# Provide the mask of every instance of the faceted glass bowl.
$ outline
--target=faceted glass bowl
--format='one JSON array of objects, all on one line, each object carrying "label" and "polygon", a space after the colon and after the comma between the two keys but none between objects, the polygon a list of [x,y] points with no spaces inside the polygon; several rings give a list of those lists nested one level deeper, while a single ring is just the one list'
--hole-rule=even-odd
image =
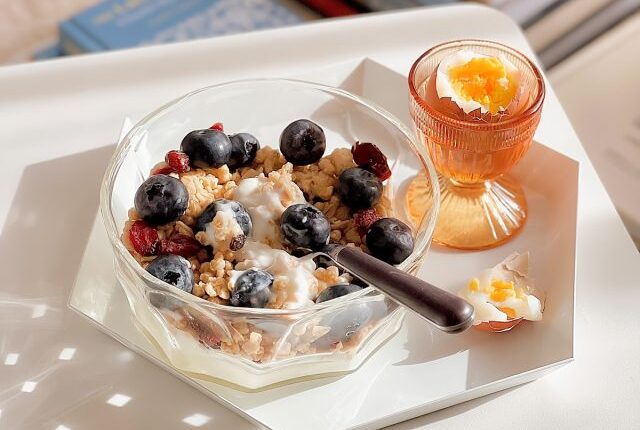
[{"label": "faceted glass bowl", "polygon": [[371,287],[344,297],[302,309],[288,310],[239,308],[213,303],[177,289],[149,275],[129,253],[121,241],[121,233],[137,188],[149,175],[150,170],[170,149],[178,149],[182,139],[190,130],[207,128],[214,122],[222,122],[228,132],[251,132],[265,146],[278,147],[280,134],[286,125],[299,118],[308,118],[321,125],[327,137],[327,154],[337,147],[349,147],[356,141],[375,142],[387,156],[393,173],[385,186],[395,216],[414,226],[415,250],[399,267],[414,274],[429,248],[438,210],[437,203],[426,209],[421,217],[409,219],[404,196],[409,182],[418,174],[424,175],[431,184],[432,201],[439,202],[437,176],[423,145],[418,145],[410,130],[398,120],[378,106],[340,89],[295,80],[263,79],[230,82],[197,90],[173,101],[153,112],[136,124],[120,143],[108,167],[101,189],[101,213],[115,256],[116,274],[125,292],[135,318],[175,367],[183,371],[219,378],[244,387],[253,389],[290,379],[323,373],[353,370],[400,327],[404,312],[401,307]]}]

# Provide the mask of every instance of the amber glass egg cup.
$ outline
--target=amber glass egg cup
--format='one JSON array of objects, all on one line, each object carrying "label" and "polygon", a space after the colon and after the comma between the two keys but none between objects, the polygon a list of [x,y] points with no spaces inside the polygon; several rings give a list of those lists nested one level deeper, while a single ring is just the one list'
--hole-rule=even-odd
[{"label": "amber glass egg cup", "polygon": [[[523,189],[515,179],[507,174],[522,158],[530,146],[539,121],[545,94],[544,81],[538,68],[524,55],[499,43],[475,40],[462,40],[437,45],[420,56],[413,65],[409,73],[410,109],[419,139],[425,145],[438,173],[441,192],[441,205],[433,240],[448,247],[472,250],[490,248],[503,243],[518,233],[526,221],[527,205]],[[425,96],[429,80],[442,60],[463,48],[481,54],[505,58],[518,69],[521,89],[511,105],[520,106],[515,113],[493,118],[489,121],[480,117],[457,118],[436,108],[431,98]],[[409,205],[429,206],[434,203],[429,200],[428,184],[419,184],[422,179],[417,177],[413,188],[418,192],[408,193]]]}]

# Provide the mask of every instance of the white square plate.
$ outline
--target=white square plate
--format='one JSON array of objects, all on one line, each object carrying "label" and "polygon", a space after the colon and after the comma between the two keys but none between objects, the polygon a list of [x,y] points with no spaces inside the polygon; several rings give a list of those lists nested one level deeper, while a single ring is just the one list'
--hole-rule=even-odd
[{"label": "white square plate", "polygon": [[[257,392],[240,391],[213,381],[193,378],[170,367],[160,352],[135,326],[124,295],[116,281],[111,264],[112,252],[100,220],[96,220],[70,301],[70,306],[96,323],[100,329],[159,364],[212,397],[249,418],[271,428],[300,429],[375,428],[391,424],[532,380],[573,359],[573,334],[576,220],[578,180],[578,163],[540,144],[535,144],[513,172],[524,186],[529,205],[529,219],[521,234],[513,240],[493,250],[478,252],[459,252],[433,246],[421,271],[421,276],[435,284],[452,291],[458,290],[478,271],[494,265],[513,251],[531,251],[532,273],[538,289],[545,291],[547,299],[543,321],[535,323],[524,322],[509,333],[495,334],[470,330],[457,336],[438,332],[410,314],[399,333],[370,357],[361,368],[350,374],[296,382]],[[409,124],[406,78],[370,60],[344,63],[300,77],[340,87],[376,102]]]}]

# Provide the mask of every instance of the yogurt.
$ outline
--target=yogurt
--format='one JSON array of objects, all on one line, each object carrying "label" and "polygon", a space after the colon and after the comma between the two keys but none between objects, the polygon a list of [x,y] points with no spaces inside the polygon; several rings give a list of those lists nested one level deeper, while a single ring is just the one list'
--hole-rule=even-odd
[{"label": "yogurt", "polygon": [[280,231],[280,218],[287,207],[293,204],[305,203],[304,195],[300,189],[291,179],[290,173],[286,171],[287,165],[279,171],[271,172],[267,178],[263,175],[253,178],[243,179],[234,190],[233,199],[241,203],[250,215],[253,226],[250,236],[252,240],[277,248],[281,248]]},{"label": "yogurt", "polygon": [[236,265],[236,270],[231,271],[229,290],[233,290],[233,286],[240,275],[249,269],[260,269],[269,272],[274,278],[272,300],[282,301],[282,308],[290,309],[299,308],[313,304],[313,298],[317,296],[318,282],[314,275],[316,264],[312,259],[299,259],[280,249],[274,249],[267,245],[250,239],[237,254],[241,262]]}]

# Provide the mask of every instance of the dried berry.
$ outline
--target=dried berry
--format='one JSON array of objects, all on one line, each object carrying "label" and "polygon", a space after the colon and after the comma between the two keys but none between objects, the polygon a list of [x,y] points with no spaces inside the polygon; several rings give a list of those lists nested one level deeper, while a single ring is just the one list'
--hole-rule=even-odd
[{"label": "dried berry", "polygon": [[246,236],[244,234],[240,234],[234,237],[233,237],[231,241],[230,242],[229,249],[233,251],[237,251],[241,249],[244,245],[246,240]]},{"label": "dried berry", "polygon": [[175,150],[172,150],[167,153],[165,157],[165,161],[168,165],[171,168],[172,172],[181,173],[187,172],[189,169],[189,157],[183,152]]},{"label": "dried berry", "polygon": [[205,346],[212,348],[217,348],[220,346],[221,340],[213,323],[212,323],[204,316],[194,315],[188,311],[184,310],[182,312],[189,326],[195,333],[198,337],[200,342]]},{"label": "dried berry", "polygon": [[161,174],[167,175],[173,172],[173,169],[165,162],[160,162],[153,167],[150,174],[152,175],[156,175]]},{"label": "dried berry", "polygon": [[161,240],[159,248],[159,254],[169,254],[178,255],[187,258],[194,256],[199,253],[203,246],[194,238],[180,233],[175,233],[170,238]]},{"label": "dried berry", "polygon": [[364,235],[371,224],[372,224],[380,218],[374,208],[360,210],[354,213],[354,222],[357,229],[360,234]]},{"label": "dried berry", "polygon": [[146,256],[154,255],[158,249],[159,241],[158,233],[156,229],[152,227],[143,220],[137,220],[132,225],[129,232],[129,238],[136,252],[137,252],[141,255]]},{"label": "dried berry", "polygon": [[388,179],[391,175],[391,171],[388,165],[387,158],[377,146],[372,143],[366,142],[362,143],[356,142],[351,150],[355,163],[360,167],[373,173],[382,181]]},{"label": "dried berry", "polygon": [[224,128],[223,123],[219,122],[217,122],[210,126],[209,129],[216,130],[223,132],[224,130]]}]

